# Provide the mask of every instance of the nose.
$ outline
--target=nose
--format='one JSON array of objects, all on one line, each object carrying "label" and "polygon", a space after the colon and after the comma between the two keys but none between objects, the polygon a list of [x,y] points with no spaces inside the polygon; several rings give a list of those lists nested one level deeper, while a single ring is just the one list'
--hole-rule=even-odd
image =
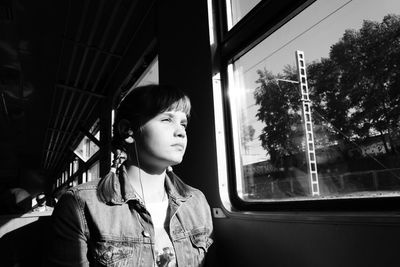
[{"label": "nose", "polygon": [[186,138],[186,131],[185,127],[180,124],[177,124],[176,128],[175,129],[174,135],[177,137],[184,138]]}]

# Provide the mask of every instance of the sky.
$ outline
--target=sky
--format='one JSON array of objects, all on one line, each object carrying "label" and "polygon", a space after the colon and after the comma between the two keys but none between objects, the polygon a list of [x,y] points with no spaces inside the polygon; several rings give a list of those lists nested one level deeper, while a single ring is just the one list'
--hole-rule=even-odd
[{"label": "sky", "polygon": [[388,14],[400,14],[400,0],[338,0],[334,1],[330,0],[318,0],[301,13],[264,40],[235,62],[235,68],[239,74],[240,85],[234,87],[240,89],[240,105],[247,107],[248,122],[256,129],[255,140],[249,144],[250,146],[249,154],[243,163],[246,164],[267,159],[265,150],[262,149],[258,136],[260,135],[263,125],[255,117],[258,107],[254,105],[254,99],[253,95],[254,89],[258,86],[255,82],[258,77],[256,70],[265,68],[275,74],[280,73],[286,64],[296,66],[295,55],[295,51],[298,50],[304,51],[306,63],[328,57],[331,46],[339,41],[346,29],[350,29],[359,30],[364,20],[371,20],[381,22],[384,16]]},{"label": "sky", "polygon": [[[276,74],[281,71],[284,65],[289,64],[295,65],[295,51],[298,50],[304,51],[306,59],[308,62],[324,57],[328,57],[330,46],[338,41],[342,36],[346,29],[360,29],[364,20],[372,20],[381,22],[384,16],[390,13],[400,14],[400,0],[340,0],[336,1],[328,0],[318,0],[304,11],[290,21],[248,53],[240,60],[244,66],[245,72],[252,72],[265,66]],[[277,52],[275,51],[291,41],[293,41]]]}]

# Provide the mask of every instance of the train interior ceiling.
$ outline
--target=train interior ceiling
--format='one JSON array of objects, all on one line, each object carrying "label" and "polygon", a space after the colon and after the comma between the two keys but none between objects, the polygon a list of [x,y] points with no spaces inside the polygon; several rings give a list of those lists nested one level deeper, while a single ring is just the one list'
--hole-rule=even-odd
[{"label": "train interior ceiling", "polygon": [[108,1],[96,2],[61,1],[57,2],[47,1],[32,2],[28,1],[2,1],[2,47],[1,52],[2,64],[1,68],[2,98],[1,127],[1,187],[24,187],[33,194],[49,190],[45,184],[58,174],[77,144],[76,143],[97,119],[102,104],[108,96],[112,97],[117,89],[113,83],[120,76],[125,75],[120,71],[123,56],[127,53],[138,29],[138,25],[146,19],[150,3],[146,6],[138,1],[119,1],[117,6]]},{"label": "train interior ceiling", "polygon": [[[113,110],[127,93],[136,86],[149,83],[171,84],[185,90],[191,99],[193,110],[188,132],[188,146],[183,163],[173,168],[187,183],[203,191],[210,205],[213,217],[215,242],[209,252],[209,266],[333,266],[398,266],[397,245],[400,235],[400,75],[398,65],[400,61],[400,5],[397,0],[334,0],[245,0],[140,1],[136,0],[64,0],[56,1],[0,0],[0,254],[8,266],[31,266],[33,257],[38,263],[43,255],[40,244],[45,247],[51,210],[66,189],[104,176],[110,170]],[[39,212],[36,197],[44,192],[49,210]]]}]

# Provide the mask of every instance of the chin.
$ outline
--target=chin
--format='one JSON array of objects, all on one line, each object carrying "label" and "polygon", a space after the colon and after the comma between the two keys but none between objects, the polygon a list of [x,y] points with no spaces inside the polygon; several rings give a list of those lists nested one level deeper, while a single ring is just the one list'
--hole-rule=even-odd
[{"label": "chin", "polygon": [[173,166],[181,163],[182,161],[182,157],[178,158],[170,159],[169,162],[168,166]]}]

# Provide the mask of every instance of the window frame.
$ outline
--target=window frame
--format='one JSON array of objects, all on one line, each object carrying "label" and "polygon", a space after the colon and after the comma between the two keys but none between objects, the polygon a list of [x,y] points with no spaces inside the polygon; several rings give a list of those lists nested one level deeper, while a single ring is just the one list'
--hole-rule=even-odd
[{"label": "window frame", "polygon": [[[96,118],[92,124],[89,130],[81,128],[82,139],[81,137],[74,150],[78,147],[81,142],[86,139],[88,142],[88,147],[90,142],[98,146],[98,150],[94,153],[85,161],[78,155],[72,151],[69,157],[68,156],[68,161],[62,169],[54,183],[53,186],[55,186],[55,194],[58,194],[70,186],[75,186],[83,183],[83,173],[87,172],[94,163],[98,162],[100,157],[101,149],[100,136],[95,137],[101,133],[100,124],[100,119]],[[78,162],[76,164],[78,168],[76,170],[74,162]]]},{"label": "window frame", "polygon": [[237,184],[234,143],[232,119],[232,109],[228,94],[229,83],[228,82],[228,66],[250,50],[274,32],[291,19],[300,13],[317,0],[275,1],[263,1],[259,3],[245,16],[228,31],[227,28],[227,18],[225,1],[213,0],[213,7],[214,31],[215,40],[211,47],[213,55],[213,75],[219,73],[221,78],[222,98],[223,126],[225,133],[225,144],[227,187],[230,203],[233,209],[239,211],[299,211],[312,212],[316,211],[339,212],[352,212],[356,211],[371,212],[382,212],[395,211],[399,209],[400,197],[362,198],[337,199],[293,200],[274,200],[269,202],[263,201],[246,201],[240,198],[237,191]]}]

